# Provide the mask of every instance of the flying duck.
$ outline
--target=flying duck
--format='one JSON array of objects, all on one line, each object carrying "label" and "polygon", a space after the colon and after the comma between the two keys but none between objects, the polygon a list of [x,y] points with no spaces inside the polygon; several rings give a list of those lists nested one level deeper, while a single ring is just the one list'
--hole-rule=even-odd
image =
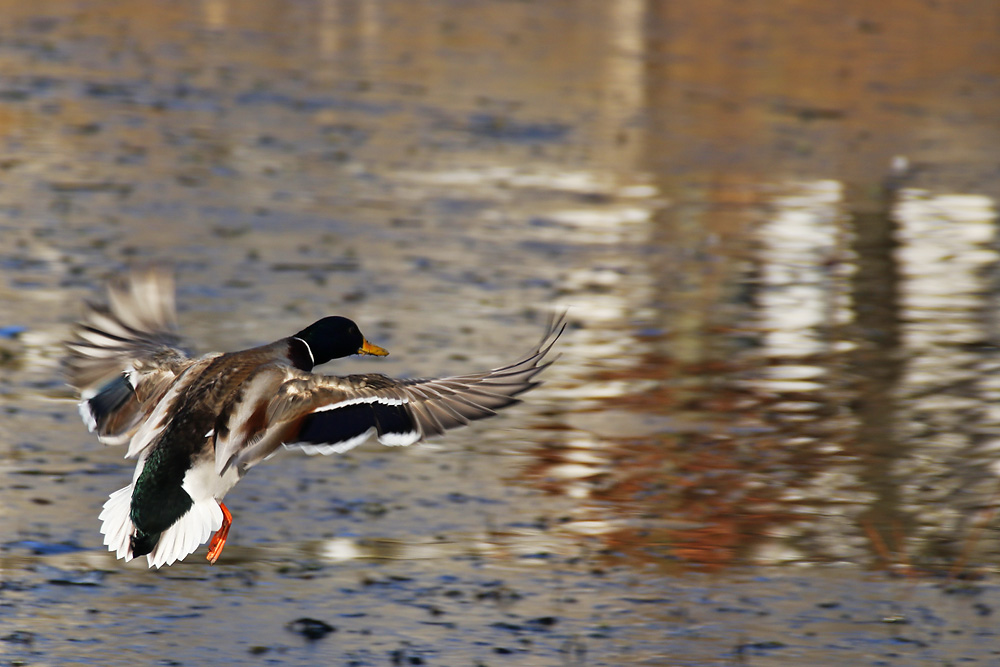
[{"label": "flying duck", "polygon": [[485,417],[519,401],[515,397],[540,383],[534,378],[553,361],[543,361],[565,328],[564,317],[554,318],[538,344],[517,362],[488,371],[436,379],[396,379],[375,373],[341,376],[314,374],[313,368],[334,359],[355,355],[385,356],[389,352],[367,341],[353,321],[339,316],[326,317],[285,338],[260,347],[193,358],[185,352],[176,328],[173,274],[159,267],[132,271],[108,285],[108,305],[89,303],[85,316],[73,331],[64,365],[68,382],[80,392],[79,412],[88,428],[106,445],[128,445],[126,457],[138,459],[131,484],[111,494],[100,515],[105,546],[127,561],[145,554],[149,567],[160,567],[185,558],[211,537],[207,559],[214,564],[222,552],[233,518],[222,499],[251,467],[273,455],[280,447],[300,449],[309,454],[344,453],[373,436],[384,446],[406,446]]}]

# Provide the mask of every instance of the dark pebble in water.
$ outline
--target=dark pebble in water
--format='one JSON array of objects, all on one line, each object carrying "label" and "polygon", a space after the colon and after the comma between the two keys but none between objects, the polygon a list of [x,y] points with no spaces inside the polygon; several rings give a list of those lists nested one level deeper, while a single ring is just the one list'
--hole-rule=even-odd
[{"label": "dark pebble in water", "polygon": [[16,644],[29,645],[33,644],[35,635],[31,632],[19,630],[6,635],[0,638],[2,641]]},{"label": "dark pebble in water", "polygon": [[519,632],[523,629],[521,625],[505,622],[496,622],[490,626],[497,629],[504,630],[514,632]]},{"label": "dark pebble in water", "polygon": [[336,628],[320,620],[308,618],[301,618],[289,623],[287,628],[291,631],[301,635],[308,640],[315,641],[323,638],[327,635],[336,631]]},{"label": "dark pebble in water", "polygon": [[787,646],[783,642],[777,641],[762,641],[758,642],[754,642],[742,644],[737,647],[740,652],[750,649],[755,650],[772,650],[784,648]]},{"label": "dark pebble in water", "polygon": [[519,633],[523,631],[542,631],[549,630],[558,623],[558,618],[551,616],[546,616],[528,620],[522,625],[506,622],[499,622],[493,623],[491,627],[512,632]]},{"label": "dark pebble in water", "polygon": [[510,588],[499,584],[498,586],[489,590],[476,593],[476,600],[482,600],[500,602],[511,602],[522,599],[522,595]]},{"label": "dark pebble in water", "polygon": [[552,627],[558,623],[558,618],[553,616],[545,616],[533,619],[532,619],[527,622],[530,626],[547,629]]},{"label": "dark pebble in water", "polygon": [[408,652],[404,649],[397,649],[390,652],[391,665],[422,665],[426,664],[422,657],[415,655],[408,655]]}]

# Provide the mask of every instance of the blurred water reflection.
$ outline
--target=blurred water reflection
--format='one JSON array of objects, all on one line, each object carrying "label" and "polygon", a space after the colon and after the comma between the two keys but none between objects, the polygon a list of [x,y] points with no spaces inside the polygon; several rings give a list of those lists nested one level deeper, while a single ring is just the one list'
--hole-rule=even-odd
[{"label": "blurred water reflection", "polygon": [[[647,384],[609,399],[594,419],[570,418],[569,423],[599,436],[595,442],[570,434],[545,470],[532,470],[572,497],[602,500],[580,516],[591,525],[594,516],[612,517],[602,531],[613,550],[654,558],[649,537],[669,554],[701,563],[843,561],[949,569],[967,564],[973,553],[992,563],[996,536],[981,533],[999,497],[996,473],[995,288],[995,208],[986,196],[933,195],[915,190],[886,190],[890,206],[879,215],[851,216],[836,182],[780,186],[741,258],[750,265],[725,292],[739,296],[743,325],[716,332],[702,325],[701,360],[682,360],[672,353],[683,330],[648,338],[635,334],[627,349],[646,350],[629,368],[597,374],[595,384],[645,378]],[[579,355],[592,358],[608,353],[596,346]]]},{"label": "blurred water reflection", "polygon": [[[569,14],[564,3],[431,9],[436,21],[413,21],[427,11],[392,2],[325,2],[289,9],[262,2],[236,13],[227,2],[119,11],[137,41],[116,65],[80,70],[66,58],[101,60],[103,47],[69,39],[44,56],[48,35],[102,30],[96,14],[39,22],[22,4],[8,7],[13,24],[32,36],[2,56],[26,73],[10,81],[6,107],[8,264],[15,272],[10,301],[34,278],[33,297],[59,301],[63,293],[39,288],[101,260],[80,244],[162,256],[185,227],[184,257],[234,264],[239,281],[268,279],[254,267],[263,259],[276,271],[303,271],[320,285],[331,270],[376,280],[380,307],[448,327],[395,287],[423,267],[438,299],[470,279],[491,307],[542,299],[569,309],[577,324],[548,395],[562,413],[541,420],[538,459],[524,475],[580,503],[567,531],[610,536],[628,524],[612,543],[697,561],[869,559],[917,542],[964,544],[979,510],[993,505],[997,382],[993,378],[996,210],[991,194],[943,190],[950,177],[923,147],[895,142],[896,128],[857,147],[866,159],[823,171],[822,160],[838,134],[828,123],[864,124],[867,117],[848,100],[795,102],[803,80],[789,73],[785,96],[776,96],[760,65],[778,45],[763,41],[734,65],[748,80],[734,88],[716,68],[689,69],[684,58],[699,58],[681,24],[694,35],[715,29],[715,23],[634,0],[585,4]],[[288,226],[354,239],[345,253],[308,252]],[[543,25],[564,20],[568,40],[551,49]],[[33,366],[52,363],[31,355],[44,344],[31,331],[21,338]],[[512,45],[537,57],[489,61]],[[754,127],[772,140],[772,153],[755,150]],[[961,128],[943,119],[950,132],[990,132],[975,121]],[[651,547],[638,533],[661,528],[670,525]],[[350,223],[322,223],[329,210],[343,211]],[[379,253],[377,273],[353,258]],[[355,288],[343,297],[364,307],[366,290]],[[244,49],[247,31],[261,36],[264,44]],[[58,245],[48,239],[68,225],[70,234]],[[16,148],[21,135],[34,138],[27,153]],[[212,250],[221,238],[235,254]],[[756,169],[766,156],[777,169]],[[792,169],[816,178],[784,177]],[[371,226],[362,238],[354,221]],[[18,192],[47,192],[25,200]]]},{"label": "blurred water reflection", "polygon": [[[232,548],[239,567],[259,566],[275,555],[344,566],[365,560],[565,558],[599,572],[608,563],[632,572],[827,562],[948,574],[997,569],[1000,548],[995,516],[1000,496],[1000,333],[997,319],[1000,55],[996,2],[860,4],[607,1],[427,2],[380,0],[136,3],[0,2],[0,148],[0,310],[0,397],[4,511],[5,567],[23,573],[55,547],[81,550],[89,568],[99,546],[93,521],[110,479],[126,470],[115,453],[97,449],[83,433],[58,374],[58,340],[102,279],[128,263],[162,258],[179,264],[184,330],[208,349],[232,349],[285,335],[289,323],[336,311],[351,314],[394,352],[378,369],[395,375],[456,372],[501,362],[531,341],[546,312],[568,308],[573,325],[544,384],[513,417],[432,448],[395,452],[367,449],[319,468],[290,457],[241,484],[243,528]],[[649,635],[661,638],[666,613],[656,606]]]}]

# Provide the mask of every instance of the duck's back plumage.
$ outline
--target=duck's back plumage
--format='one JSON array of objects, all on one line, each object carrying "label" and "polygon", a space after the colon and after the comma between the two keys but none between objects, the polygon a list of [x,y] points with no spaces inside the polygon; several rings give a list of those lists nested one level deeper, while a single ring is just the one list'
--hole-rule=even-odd
[{"label": "duck's back plumage", "polygon": [[221,499],[249,469],[281,448],[298,448],[309,454],[342,453],[373,437],[386,446],[405,446],[494,414],[519,400],[515,397],[537,385],[536,377],[550,362],[543,361],[565,327],[561,317],[553,320],[538,345],[518,362],[492,370],[447,378],[398,380],[379,374],[329,376],[310,373],[313,363],[353,353],[383,355],[387,352],[365,341],[352,321],[327,317],[298,334],[258,348],[197,358],[189,356],[176,332],[172,277],[159,268],[133,273],[109,286],[109,306],[92,305],[68,344],[67,378],[81,393],[80,411],[86,424],[106,445],[129,444],[126,456],[138,458],[132,484],[110,495],[101,516],[105,544],[122,559],[146,554],[150,566],[158,567],[184,558],[217,531],[208,554],[213,563],[224,545],[230,516]]}]

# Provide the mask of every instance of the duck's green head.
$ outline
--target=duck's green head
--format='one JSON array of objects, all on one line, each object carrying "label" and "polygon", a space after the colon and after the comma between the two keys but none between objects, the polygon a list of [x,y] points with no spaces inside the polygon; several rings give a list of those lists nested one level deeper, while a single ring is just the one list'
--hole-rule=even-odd
[{"label": "duck's green head", "polygon": [[298,339],[306,344],[314,366],[322,364],[331,360],[357,354],[362,355],[385,356],[389,354],[386,350],[367,341],[353,321],[347,318],[336,316],[330,316],[317,321],[291,337]]}]

